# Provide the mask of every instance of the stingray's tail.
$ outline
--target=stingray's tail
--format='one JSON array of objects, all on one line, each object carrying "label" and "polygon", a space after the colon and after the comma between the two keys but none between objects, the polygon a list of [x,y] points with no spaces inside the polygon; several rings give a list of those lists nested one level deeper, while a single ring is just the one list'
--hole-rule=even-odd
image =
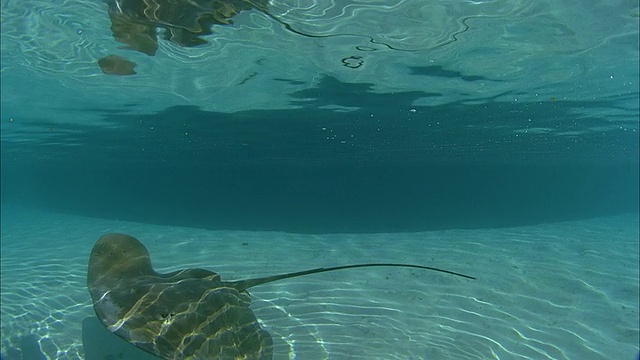
[{"label": "stingray's tail", "polygon": [[371,263],[369,264],[357,264],[323,268],[319,268],[303,271],[271,276],[230,282],[237,290],[242,291],[254,286],[274,281],[296,277],[318,273],[346,269],[366,267],[398,267],[413,268],[436,271],[475,280],[476,278],[468,275],[438,268],[418,265],[408,264],[384,263]]}]

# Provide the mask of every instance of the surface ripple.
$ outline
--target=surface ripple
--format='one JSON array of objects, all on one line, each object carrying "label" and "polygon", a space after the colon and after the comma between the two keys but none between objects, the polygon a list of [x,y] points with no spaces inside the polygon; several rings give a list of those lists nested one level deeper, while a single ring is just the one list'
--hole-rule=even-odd
[{"label": "surface ripple", "polygon": [[[28,0],[2,2],[3,93],[18,94],[25,82],[33,84],[33,90],[9,103],[8,113],[19,117],[23,108],[49,109],[48,116],[60,122],[69,117],[58,108],[76,109],[83,104],[92,104],[94,108],[118,109],[133,102],[139,111],[158,111],[168,106],[187,105],[201,106],[204,110],[229,111],[294,108],[290,94],[316,85],[319,78],[330,76],[346,83],[369,84],[379,92],[426,91],[440,96],[424,98],[425,105],[436,105],[456,102],[519,101],[538,101],[551,98],[579,100],[637,93],[637,10],[622,2],[599,7],[585,3],[559,3],[551,1],[445,1],[427,2],[411,0],[341,1],[276,0],[269,3],[266,13],[256,10],[244,11],[233,18],[234,25],[215,25],[202,46],[187,49],[160,39],[158,53],[152,57],[126,49],[112,37],[106,4],[100,1],[60,1]],[[137,76],[121,78],[104,76],[95,61],[110,54],[124,56],[137,64]],[[429,73],[432,68],[447,69],[444,73]],[[426,69],[426,74],[416,73],[413,69]]]}]

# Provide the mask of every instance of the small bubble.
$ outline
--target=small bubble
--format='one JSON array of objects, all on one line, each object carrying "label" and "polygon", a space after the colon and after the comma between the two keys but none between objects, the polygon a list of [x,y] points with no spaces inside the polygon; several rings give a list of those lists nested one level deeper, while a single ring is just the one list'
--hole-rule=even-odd
[{"label": "small bubble", "polygon": [[83,30],[81,29],[77,29],[76,33],[79,35],[82,35],[83,34]]}]

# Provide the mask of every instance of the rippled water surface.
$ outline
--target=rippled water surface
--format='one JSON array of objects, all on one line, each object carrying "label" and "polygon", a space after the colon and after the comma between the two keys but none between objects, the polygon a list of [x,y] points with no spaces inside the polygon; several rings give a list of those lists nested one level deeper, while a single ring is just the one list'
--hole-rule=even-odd
[{"label": "rippled water surface", "polygon": [[[3,97],[16,119],[35,106],[58,121],[74,121],[95,117],[91,110],[123,110],[143,112],[157,111],[168,105],[194,105],[206,110],[241,110],[305,106],[304,98],[292,102],[291,94],[316,85],[324,77],[332,77],[342,82],[367,84],[375,93],[418,91],[414,105],[429,105],[457,102],[515,101],[596,100],[637,93],[637,43],[638,7],[634,2],[618,1],[595,4],[578,1],[338,1],[270,1],[265,11],[253,10],[242,11],[232,19],[233,25],[213,25],[212,34],[202,37],[207,43],[198,47],[181,47],[172,42],[160,40],[158,53],[153,57],[126,49],[112,37],[107,3],[100,1],[29,1],[3,1],[2,57]],[[135,78],[104,77],[95,61],[110,54],[125,56],[139,65]],[[69,116],[69,110],[77,111],[79,116]]]}]

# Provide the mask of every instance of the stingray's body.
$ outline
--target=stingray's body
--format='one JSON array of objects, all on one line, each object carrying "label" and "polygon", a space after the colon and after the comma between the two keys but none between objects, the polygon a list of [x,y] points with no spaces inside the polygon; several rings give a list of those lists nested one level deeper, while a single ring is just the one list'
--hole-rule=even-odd
[{"label": "stingray's body", "polygon": [[164,359],[265,359],[272,360],[272,339],[270,334],[261,328],[250,307],[250,297],[246,291],[249,287],[277,280],[321,272],[357,267],[380,266],[398,266],[419,268],[438,271],[470,278],[472,277],[440,269],[415,265],[395,264],[365,264],[315,269],[294,273],[237,281],[223,281],[216,273],[202,269],[188,269],[166,274],[157,273],[152,268],[149,253],[142,243],[130,236],[121,234],[106,234],[96,242],[90,257],[87,282],[96,315],[109,330],[136,346]]}]

